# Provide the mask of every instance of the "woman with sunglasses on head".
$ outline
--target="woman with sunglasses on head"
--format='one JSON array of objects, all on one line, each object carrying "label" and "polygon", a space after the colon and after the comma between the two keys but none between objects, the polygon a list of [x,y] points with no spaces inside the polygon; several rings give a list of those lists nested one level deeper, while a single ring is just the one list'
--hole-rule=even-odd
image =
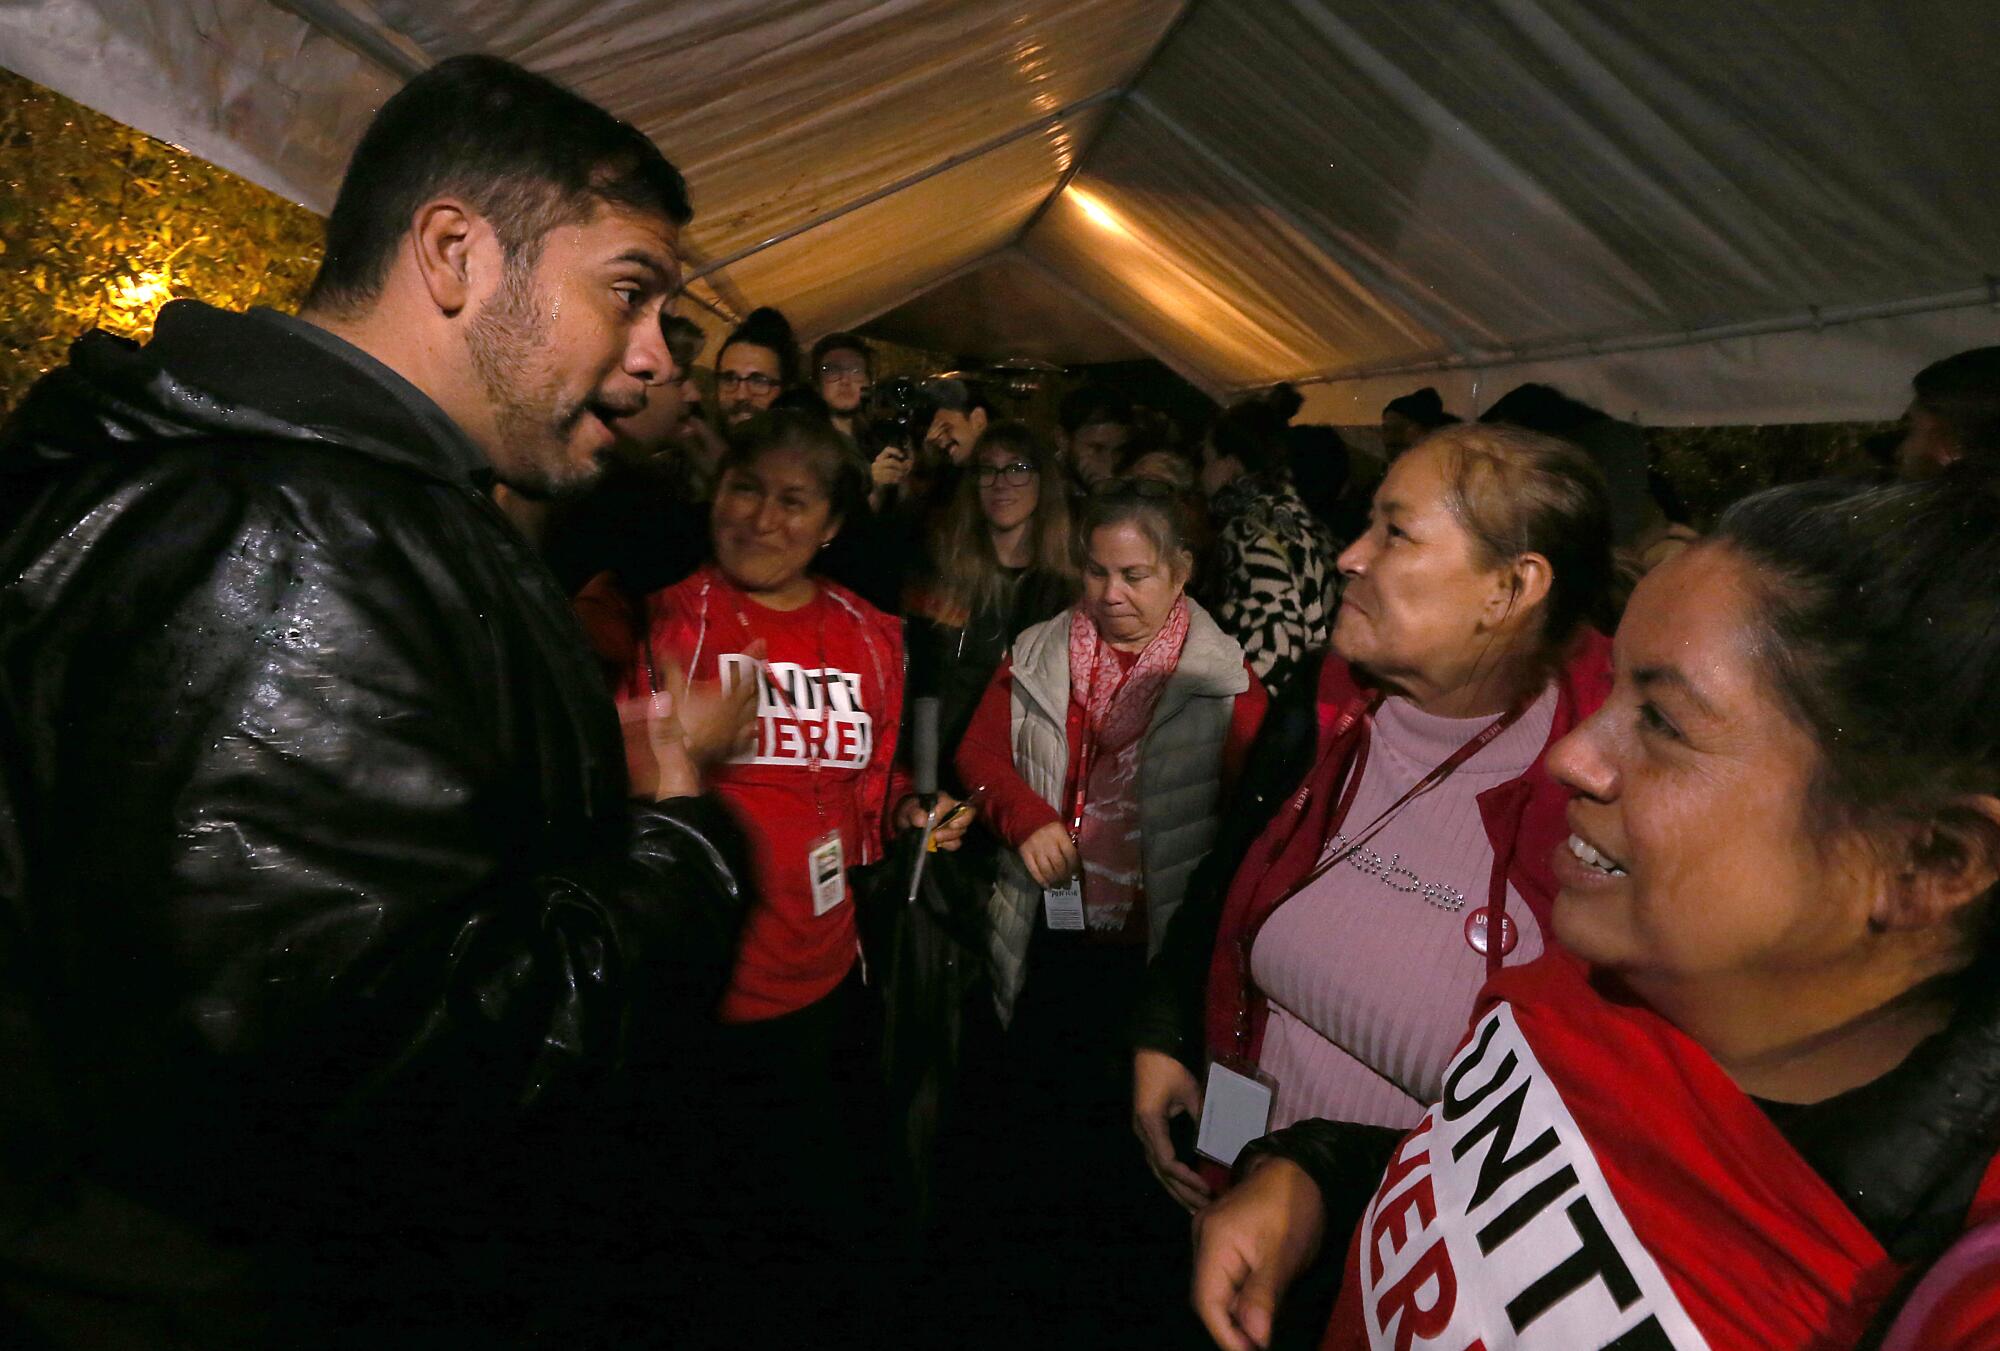
[{"label": "woman with sunglasses on head", "polygon": [[[1967,1351],[2000,1346],[2000,954],[1994,912],[2000,869],[2000,678],[2000,494],[1988,470],[1879,489],[1826,481],[1774,489],[1737,504],[1701,539],[1640,581],[1617,633],[1614,686],[1604,706],[1549,753],[1550,772],[1570,795],[1552,924],[1568,955],[1502,973],[1485,991],[1440,1097],[1404,1141],[1379,1150],[1332,1123],[1306,1123],[1260,1144],[1238,1189],[1202,1218],[1196,1301],[1223,1347],[1263,1345],[1273,1305],[1315,1246],[1340,1257],[1346,1192],[1375,1193],[1347,1251],[1346,1278],[1325,1346],[1651,1347],[1754,1351]],[[1356,1163],[1369,1154],[1389,1165],[1370,1178]]]},{"label": "woman with sunglasses on head", "polygon": [[[1168,1142],[1173,1117],[1214,1111],[1258,1129],[1314,1116],[1407,1130],[1435,1097],[1478,990],[1495,971],[1530,960],[1548,945],[1549,848],[1562,837],[1563,793],[1545,769],[1546,748],[1599,705],[1609,681],[1605,625],[1612,568],[1609,504],[1594,465],[1575,446],[1516,429],[1479,427],[1438,432],[1395,461],[1374,499],[1369,529],[1337,559],[1346,583],[1329,653],[1278,701],[1239,804],[1147,982],[1134,1063],[1134,1127],[1160,1183],[1192,1211],[1207,1203],[1223,1174],[1199,1171]],[[1241,1136],[1205,1140],[1209,1158],[1231,1161]]]},{"label": "woman with sunglasses on head", "polygon": [[[1077,605],[1020,633],[987,689],[956,756],[957,771],[1006,851],[989,903],[989,968],[995,1012],[1007,1029],[993,1080],[992,1130],[1035,1181],[998,1203],[1021,1228],[1004,1233],[1010,1277],[1040,1292],[1018,1314],[1031,1320],[1063,1306],[1074,1320],[1143,1304],[1135,1284],[1157,1283],[1164,1299],[1185,1256],[1181,1227],[1119,1143],[1125,1108],[1125,1026],[1146,960],[1179,904],[1190,873],[1211,844],[1223,801],[1265,709],[1265,694],[1238,647],[1184,591],[1193,567],[1180,495],[1167,485],[1129,478],[1102,485],[1085,500],[1079,528],[1084,596]],[[1115,1278],[1106,1271],[1102,1245],[1114,1234],[1123,1254]]]}]

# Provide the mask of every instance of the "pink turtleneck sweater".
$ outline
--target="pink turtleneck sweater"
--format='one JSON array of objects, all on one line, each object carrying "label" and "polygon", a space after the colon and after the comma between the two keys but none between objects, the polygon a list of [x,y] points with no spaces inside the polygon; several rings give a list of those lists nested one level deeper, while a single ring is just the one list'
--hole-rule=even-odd
[{"label": "pink turtleneck sweater", "polygon": [[[1524,774],[1548,740],[1557,700],[1552,687],[1514,724],[1438,786],[1405,806],[1360,850],[1281,905],[1261,929],[1252,952],[1252,976],[1271,1004],[1259,1066],[1277,1081],[1272,1130],[1315,1117],[1408,1129],[1440,1095],[1443,1070],[1466,1030],[1475,996],[1486,978],[1486,960],[1465,938],[1467,915],[1487,903],[1494,856],[1476,803],[1477,794]],[[1392,697],[1377,711],[1368,763],[1344,828],[1357,831],[1494,720],[1438,718]],[[1520,933],[1505,965],[1524,963],[1543,951],[1543,937],[1527,906],[1509,885],[1507,911]]]}]

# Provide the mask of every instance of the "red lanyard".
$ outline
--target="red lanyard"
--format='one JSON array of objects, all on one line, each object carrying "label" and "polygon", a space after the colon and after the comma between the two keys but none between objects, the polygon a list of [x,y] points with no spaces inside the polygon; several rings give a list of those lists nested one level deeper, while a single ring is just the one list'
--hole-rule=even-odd
[{"label": "red lanyard", "polygon": [[[1358,851],[1398,813],[1411,802],[1438,786],[1495,740],[1523,716],[1533,699],[1519,701],[1451,754],[1381,812],[1343,846],[1319,862],[1294,889],[1295,894]],[[1329,838],[1340,833],[1356,798],[1370,753],[1372,735],[1363,738],[1329,825]],[[1379,695],[1366,701],[1354,700],[1336,724],[1332,739],[1335,743],[1359,718],[1370,718],[1382,701]]]},{"label": "red lanyard", "polygon": [[[1531,695],[1519,701],[1444,760],[1374,818],[1358,835],[1323,859],[1265,914],[1266,920],[1271,912],[1356,852],[1410,802],[1438,786],[1490,744],[1523,716],[1535,698]],[[1235,1029],[1236,1058],[1247,1061],[1251,1028],[1249,1010],[1252,990],[1251,953],[1258,926],[1251,926],[1238,941],[1237,961],[1240,991]],[[1367,765],[1372,737],[1364,734],[1327,829],[1328,840],[1339,834],[1355,801]],[[1380,694],[1352,699],[1331,727],[1327,739],[1329,750],[1338,746],[1359,721],[1370,720],[1384,698]],[[1293,808],[1302,808],[1307,790],[1303,789],[1293,799]]]},{"label": "red lanyard", "polygon": [[1096,740],[1094,732],[1089,728],[1089,715],[1087,705],[1084,711],[1083,742],[1080,751],[1070,830],[1072,841],[1080,843],[1086,800],[1088,784],[1096,753]]},{"label": "red lanyard", "polygon": [[[1096,676],[1096,665],[1093,659],[1090,672],[1091,684],[1085,688],[1081,702],[1082,711],[1082,742],[1079,752],[1079,763],[1073,800],[1070,831],[1073,842],[1080,843],[1089,780],[1098,749],[1096,733],[1090,723],[1090,708]],[[1130,673],[1128,669],[1120,677],[1121,686]]]}]

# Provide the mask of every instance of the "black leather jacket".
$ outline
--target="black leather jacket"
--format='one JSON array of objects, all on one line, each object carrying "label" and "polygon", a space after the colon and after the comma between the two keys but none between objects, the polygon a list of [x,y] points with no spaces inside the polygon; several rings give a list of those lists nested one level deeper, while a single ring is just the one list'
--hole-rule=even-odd
[{"label": "black leather jacket", "polygon": [[179,301],[145,348],[95,333],[29,394],[0,435],[0,1050],[0,1300],[68,1341],[145,1345],[303,1344],[366,1307],[395,1307],[397,1289],[441,1311],[475,1265],[502,1291],[514,1279],[466,1251],[535,1243],[555,1215],[587,1206],[572,1126],[631,1096],[622,1068],[670,1058],[723,988],[743,903],[738,833],[711,801],[629,804],[616,717],[563,594],[487,498],[484,458],[432,402],[377,362],[320,330],[266,310],[241,316]]}]

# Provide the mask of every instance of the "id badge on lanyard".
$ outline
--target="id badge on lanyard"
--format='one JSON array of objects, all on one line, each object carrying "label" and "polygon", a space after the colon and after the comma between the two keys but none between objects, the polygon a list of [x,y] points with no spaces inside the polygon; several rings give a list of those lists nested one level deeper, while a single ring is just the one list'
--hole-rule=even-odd
[{"label": "id badge on lanyard", "polygon": [[1083,931],[1086,927],[1080,877],[1073,877],[1059,887],[1045,888],[1043,892],[1046,927],[1054,931]]},{"label": "id badge on lanyard", "polygon": [[832,830],[812,841],[808,847],[807,862],[814,916],[823,916],[843,902],[846,896],[843,845],[838,830]]},{"label": "id badge on lanyard", "polygon": [[1245,1146],[1268,1133],[1276,1086],[1271,1077],[1260,1072],[1246,1073],[1217,1061],[1210,1064],[1202,1105],[1195,1152],[1223,1166],[1233,1166]]}]

